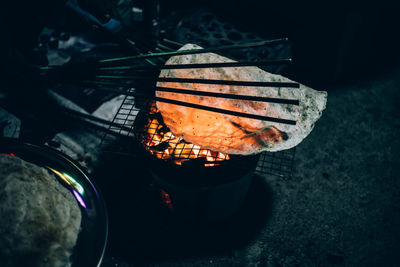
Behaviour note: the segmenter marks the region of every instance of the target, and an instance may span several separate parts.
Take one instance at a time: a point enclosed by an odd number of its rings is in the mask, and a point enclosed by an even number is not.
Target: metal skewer
[[[169,52],[154,53],[122,57],[105,59],[98,61],[101,63],[118,62],[116,61],[132,60],[139,59],[156,57],[173,56],[181,55],[196,54],[221,51],[226,50],[247,48],[256,47],[275,44],[284,42],[288,41],[288,38],[282,38],[278,39],[268,40],[258,42],[229,45],[212,48],[198,49],[185,50],[181,50]]]
[[[189,90],[173,88],[163,87],[156,87],[156,91],[161,91],[168,92],[185,94],[203,96],[223,98],[232,99],[244,100],[253,101],[273,103],[282,104],[299,105],[299,100],[291,99],[286,99],[266,97],[251,96],[245,95],[240,95],[221,93],[210,92],[200,91]]]
[[[266,121],[281,123],[292,125],[296,125],[296,121],[291,120],[272,117],[253,114],[249,114],[245,113],[222,109],[206,106],[195,104],[169,99],[153,96],[135,93],[133,93],[118,89],[102,87],[97,87],[97,89],[116,93],[124,95],[132,96],[140,98],[144,98],[153,100],[166,103],[194,108],[219,113],[237,116]]]
[[[186,94],[204,96],[232,99],[244,100],[255,101],[273,103],[284,104],[299,105],[299,100],[291,99],[272,98],[268,97],[251,96],[245,95],[237,95],[233,94],[221,93],[202,91],[189,90],[176,88],[166,87],[158,87],[154,87],[156,91],[162,91],[169,92]],[[133,86],[126,84],[127,85],[118,84],[110,82],[102,82],[86,81],[86,83],[90,83],[98,85],[105,85],[123,87],[131,88]]]
[[[183,45],[184,44],[175,41],[164,38],[163,39],[162,41],[169,44],[176,45],[178,47],[182,47]]]
[[[166,82],[189,83],[208,84],[223,85],[244,86],[267,87],[281,87],[296,88],[300,88],[300,85],[298,83],[288,82],[273,82],[251,81],[224,80],[204,79],[181,78],[165,77],[153,77],[131,76],[104,75],[97,75],[96,78],[107,79],[127,79],[131,81],[135,82],[139,80],[151,80],[155,82]]]
[[[276,64],[288,64],[292,62],[292,59],[274,59],[276,60],[256,61],[232,62],[210,63],[205,63],[183,64],[160,65],[148,66],[142,66],[138,65],[124,66],[102,67],[101,66],[100,70],[154,70],[156,71],[170,69],[181,69],[204,68],[218,68],[235,67],[258,66],[262,66]]]

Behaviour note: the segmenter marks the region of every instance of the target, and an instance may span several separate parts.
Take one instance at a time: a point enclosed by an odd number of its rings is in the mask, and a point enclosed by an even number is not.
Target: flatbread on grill
[[[160,102],[157,102],[157,107],[161,112],[164,122],[171,130],[174,135],[183,137],[184,140],[211,150],[218,151],[223,153],[248,155],[266,151],[278,151],[292,148],[297,145],[310,133],[326,106],[327,92],[314,90],[300,83],[300,88],[270,87],[254,87],[168,82],[158,82],[156,86],[221,93],[291,99],[297,99],[301,102],[299,106],[292,105],[249,101],[173,93],[160,91],[156,91],[156,96],[206,106],[246,113],[274,117],[297,121],[296,125],[290,125],[223,114]],[[264,71],[257,67],[227,67],[221,68],[175,69],[161,71],[160,77],[209,79],[222,80],[259,81],[266,82],[293,82],[287,78]],[[212,53],[173,56],[166,63],[167,65],[182,64],[228,62],[236,62],[228,58]],[[202,47],[192,44],[186,44],[180,50],[197,49]]]
[[[0,154],[0,266],[4,267],[29,266],[35,267],[39,266],[58,267],[71,266],[70,257],[77,240],[81,222],[81,212],[72,194],[57,181],[55,177],[45,169],[16,157]]]

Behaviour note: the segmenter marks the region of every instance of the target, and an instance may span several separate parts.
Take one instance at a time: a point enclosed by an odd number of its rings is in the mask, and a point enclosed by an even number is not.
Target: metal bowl
[[[78,236],[78,239],[71,258],[73,267],[84,266],[100,266],[104,253],[107,241],[108,229],[108,220],[106,208],[103,198],[98,190],[78,164],[67,156],[57,151],[47,147],[34,145],[20,142],[13,139],[4,138],[0,138],[0,153],[7,154],[18,157],[24,160],[53,171],[59,182],[68,189],[78,202],[82,215],[81,226],[81,230]]]

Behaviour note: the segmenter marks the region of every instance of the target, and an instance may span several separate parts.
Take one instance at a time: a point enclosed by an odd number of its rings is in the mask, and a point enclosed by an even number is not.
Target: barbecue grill
[[[162,116],[156,106],[155,101],[171,103],[168,99],[159,98],[154,95],[154,90],[193,94],[197,93],[171,88],[154,87],[155,82],[162,80],[158,77],[159,70],[171,68],[198,68],[278,65],[290,63],[290,59],[269,59],[257,62],[249,61],[187,65],[164,65],[167,56],[205,52],[203,51],[187,51],[175,50],[182,45],[165,39],[160,43],[153,45],[158,49],[157,53],[141,50],[137,43],[145,43],[145,41],[128,41],[132,46],[143,53],[138,55],[101,60],[96,74],[85,82],[96,89],[124,95],[124,99],[111,122],[103,122],[108,125],[101,142],[103,152],[121,154],[144,161],[155,182],[155,187],[160,193],[161,200],[168,208],[196,221],[203,220],[219,220],[230,216],[241,206],[255,174],[269,174],[288,179],[291,175],[295,153],[295,149],[273,153],[266,152],[253,156],[244,156],[230,155],[209,150],[187,142],[182,137],[176,137],[163,122]],[[228,81],[193,79],[177,79],[184,82],[223,84],[235,84],[253,86],[278,86],[298,87],[297,83],[262,83],[238,81]],[[220,51],[266,45],[274,45],[274,43],[287,42],[287,38],[276,40],[203,49],[207,51]],[[219,93],[216,97],[230,97],[287,104],[298,104],[298,100],[274,99],[267,99],[248,96],[229,96]],[[250,117],[254,115],[217,109],[211,107],[211,111]],[[256,119],[277,121],[283,123],[293,124],[295,122],[274,118],[258,116]],[[194,107],[191,103],[172,103]],[[196,106],[194,108],[205,109],[210,107]],[[85,119],[95,119],[85,115]]]
[[[114,92],[123,93],[125,97],[112,121],[108,127],[108,132],[103,135],[102,146],[107,152],[138,156],[142,155],[136,143],[122,142],[115,143],[115,134],[136,139],[145,149],[160,159],[167,159],[166,150],[161,148],[170,142],[180,146],[174,150],[175,163],[179,161],[179,165],[197,156],[208,162],[206,166],[212,167],[228,160],[232,156],[208,150],[189,144],[182,139],[174,137],[170,132],[166,132],[166,127],[163,123],[161,116],[155,107],[154,100],[161,101],[155,97],[141,92],[149,92],[148,88],[142,90],[140,86],[154,87],[154,83],[159,82],[158,73],[161,69],[174,68],[200,68],[243,66],[284,65],[290,63],[290,59],[269,59],[262,61],[227,63],[202,64],[174,66],[163,65],[165,61],[164,57],[172,54],[166,51],[174,50],[170,46],[174,45],[178,49],[180,44],[165,39],[166,44],[157,45],[159,53],[149,53],[148,57],[140,56],[145,59],[155,58],[156,62],[151,62],[157,65],[144,66],[139,64],[135,65],[123,65],[108,67],[103,67],[103,70],[117,72],[118,75],[97,75],[102,78],[91,82],[100,89]],[[284,151],[276,152],[264,152],[260,154],[256,170],[256,174],[268,174],[278,176],[282,178],[290,178],[292,171],[295,152],[295,148]],[[152,73],[154,77],[147,79],[145,84],[133,84],[129,79],[132,75],[132,70],[137,74],[136,70],[141,70],[147,74]],[[243,47],[251,47],[252,44],[241,44],[232,48],[237,49]],[[298,86],[295,84],[278,84],[269,86]],[[207,50],[215,51],[227,49],[226,46]],[[162,133],[164,140],[153,140],[160,138],[160,131]],[[223,84],[231,81],[217,81]],[[157,87],[156,91],[165,89]],[[178,51],[173,53],[183,54]],[[232,81],[240,83],[242,81]],[[124,59],[120,58],[115,61]]]
[[[237,156],[210,150],[188,142],[181,137],[175,136],[164,123],[156,102],[165,103],[252,119],[295,125],[296,121],[275,117],[270,117],[191,103],[157,96],[156,91],[180,94],[263,102],[290,105],[299,105],[299,99],[285,99],[189,90],[163,86],[159,86],[159,82],[242,86],[299,88],[299,84],[292,82],[225,80],[215,80],[192,77],[177,78],[173,77],[159,77],[161,70],[173,70],[244,67],[251,66],[274,68],[278,71],[292,62],[290,57],[275,57],[269,52],[267,57],[249,60],[241,58],[237,61],[188,64],[165,65],[168,57],[208,53],[212,52],[240,54],[243,49],[249,59],[252,51],[266,47],[270,50],[279,49],[282,45],[288,43],[288,38],[283,38],[223,45],[209,48],[182,50],[183,44],[164,38],[156,38],[143,34],[130,37],[118,37],[117,40],[127,55],[90,60],[85,64],[57,66],[46,66],[41,69],[49,76],[58,79],[64,73],[77,78],[64,80],[79,88],[91,88],[101,92],[124,95],[122,103],[111,122],[100,118],[67,109],[63,111],[66,115],[75,117],[86,123],[90,121],[92,126],[104,132],[101,142],[101,150],[108,154],[121,154],[145,161],[160,191],[168,194],[169,202],[172,198],[177,210],[181,203],[193,203],[192,208],[198,202],[211,202],[214,197],[196,199],[198,195],[219,196],[217,201],[206,204],[210,207],[200,217],[218,219],[231,215],[241,204],[251,183],[254,174],[269,174],[287,178],[291,177],[295,149],[272,153],[266,152],[253,156]],[[189,211],[193,210],[190,205],[184,210]],[[106,129],[98,125],[107,125]],[[188,201],[193,195],[194,201]],[[221,199],[224,205],[220,205]]]

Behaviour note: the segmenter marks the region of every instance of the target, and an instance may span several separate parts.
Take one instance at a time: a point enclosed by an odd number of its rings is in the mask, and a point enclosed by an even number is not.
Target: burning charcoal
[[[186,141],[183,139],[182,139],[178,142],[181,143],[186,144],[190,144],[190,143]]]
[[[148,114],[148,117],[151,119],[156,119],[160,121],[161,119],[162,121],[162,117],[160,113],[159,112],[155,113],[152,112]]]
[[[160,134],[164,134],[168,132],[170,132],[170,130],[164,125],[162,125],[160,129],[159,127],[158,133]]]
[[[208,163],[205,158],[195,158],[197,159],[193,159],[188,161],[183,161],[182,164],[183,166],[187,166],[199,168],[203,166]]]
[[[205,149],[186,141],[180,137],[175,137],[170,130],[161,120],[161,122],[153,116],[148,116],[140,120],[145,125],[139,135],[142,143],[150,153],[160,159],[170,159],[174,164],[179,165],[188,164],[187,161],[197,160],[201,166],[208,167],[212,167],[230,159],[229,155],[219,152],[215,152]],[[149,108],[150,115],[158,115],[160,114],[153,101]]]
[[[151,149],[153,149],[157,151],[160,151],[161,152],[165,150],[169,147],[169,143],[167,142],[163,142],[155,146],[152,146]]]

